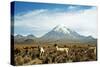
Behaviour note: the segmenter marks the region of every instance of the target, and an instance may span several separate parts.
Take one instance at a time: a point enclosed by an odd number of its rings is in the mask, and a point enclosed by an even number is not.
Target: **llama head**
[[[55,47],[58,49],[58,46]]]
[[[54,44],[55,48],[57,45],[58,44]]]

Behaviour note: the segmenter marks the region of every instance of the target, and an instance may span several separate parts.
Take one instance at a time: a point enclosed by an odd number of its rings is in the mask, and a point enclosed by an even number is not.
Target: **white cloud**
[[[34,33],[34,35],[38,36],[42,36],[43,35],[49,31],[57,25],[60,24],[65,24],[66,26],[67,27],[76,31],[81,34],[86,36],[90,35],[97,38],[97,10],[94,6],[93,8],[89,9],[79,12],[63,12],[57,11],[59,12],[55,11],[53,11],[55,12],[51,11],[44,9],[32,11],[27,13],[23,15],[16,15],[15,18],[15,32],[16,30],[16,26],[19,27],[23,27],[21,28],[26,27],[28,29],[32,30]],[[71,6],[70,8],[72,8]]]
[[[81,7],[79,6],[70,6],[66,9],[72,10],[76,10]]]

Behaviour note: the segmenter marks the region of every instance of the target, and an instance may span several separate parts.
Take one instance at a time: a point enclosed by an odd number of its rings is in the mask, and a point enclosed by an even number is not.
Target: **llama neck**
[[[42,46],[41,49],[42,50],[43,50]]]
[[[58,46],[56,46],[57,51],[58,50]]]

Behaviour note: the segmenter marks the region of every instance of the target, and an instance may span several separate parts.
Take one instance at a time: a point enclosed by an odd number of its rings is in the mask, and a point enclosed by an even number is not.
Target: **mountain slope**
[[[91,42],[96,40],[91,36],[88,37],[84,36],[83,36],[72,30],[71,30],[65,26],[63,25],[57,25],[56,27],[51,30],[51,31],[47,33],[39,39],[41,39],[41,41],[53,42],[51,41],[57,41],[66,42],[64,41],[69,42],[69,41],[72,42]]]
[[[81,35],[75,31],[70,29],[63,25],[58,25],[55,27],[50,31],[43,36],[39,38],[37,38],[33,35],[31,34],[26,36],[18,35],[14,36],[14,42],[17,43],[28,43],[26,44],[31,43],[40,43],[44,42],[42,43],[46,42],[47,44],[47,42],[52,43],[56,43],[54,42],[61,43],[81,43],[79,42],[86,43],[97,43],[97,39],[95,39],[91,36],[87,36],[89,37]]]

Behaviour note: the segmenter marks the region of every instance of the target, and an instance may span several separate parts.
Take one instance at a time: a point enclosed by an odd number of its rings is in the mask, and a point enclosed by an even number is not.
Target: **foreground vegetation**
[[[57,51],[55,47],[55,44],[52,45],[48,44],[40,45],[30,44],[32,45],[26,44],[15,44],[14,49],[14,57],[15,65],[24,65],[39,64],[46,64],[57,63],[61,63],[74,62],[89,61],[93,61],[97,60],[97,57],[95,51],[94,53],[94,49],[88,49],[91,47],[97,47],[94,45],[80,44],[76,45],[76,44],[73,45],[69,44],[63,45],[63,44],[61,45],[57,44],[58,46],[63,48],[64,47],[70,48],[69,49],[68,53],[67,55],[65,51],[61,52],[63,51]],[[39,47],[43,47],[45,52],[41,55],[40,56],[40,52]]]

